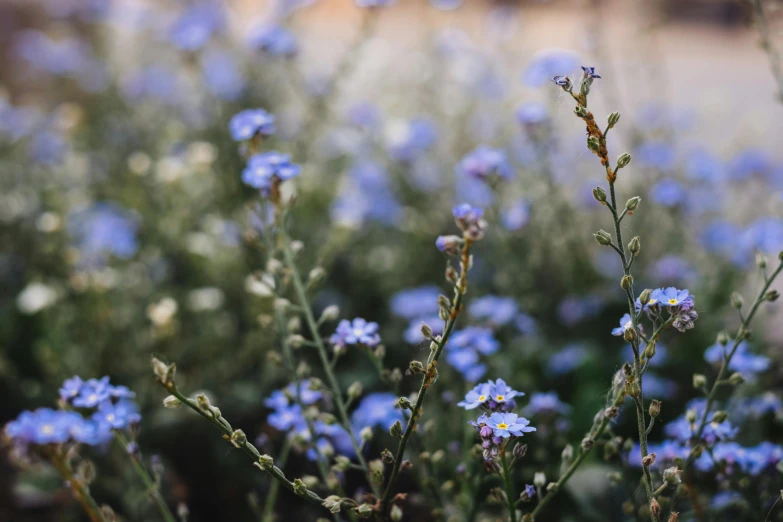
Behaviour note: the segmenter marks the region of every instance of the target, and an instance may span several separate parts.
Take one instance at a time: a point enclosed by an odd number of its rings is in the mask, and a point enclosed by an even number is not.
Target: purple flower
[[[486,227],[486,222],[483,218],[484,210],[478,207],[474,207],[467,203],[462,203],[452,209],[456,222],[467,238],[475,241],[483,238]]]
[[[289,156],[275,151],[270,151],[263,153],[254,155],[249,160],[246,167],[242,173],[242,181],[246,184],[254,188],[261,190],[262,194],[268,195],[274,183],[284,181],[297,176],[301,170],[300,166],[291,162]]]
[[[277,409],[267,417],[268,424],[280,431],[290,431],[295,432],[305,430],[307,427],[300,404],[295,404]]]
[[[371,347],[377,346],[381,341],[378,331],[378,324],[374,322],[368,322],[362,318],[356,318],[352,321],[344,320],[340,321],[335,332],[330,338],[330,342],[338,346],[355,345],[359,344]]]
[[[529,427],[530,421],[513,413],[505,413],[495,412],[490,415],[486,422],[487,426],[491,427],[495,437],[506,438],[513,436],[518,437],[524,435],[522,434],[536,431],[535,427]]]
[[[612,330],[612,335],[617,336],[623,336],[625,332],[633,328],[633,322],[629,313],[624,314],[620,320],[620,326]]]
[[[557,85],[564,88],[567,88],[571,83],[570,79],[566,76],[561,75],[557,75],[553,77],[549,80],[551,81]]]
[[[74,245],[79,251],[80,258],[79,263],[83,268],[104,266],[111,255],[124,259],[130,259],[138,249],[137,233],[139,226],[137,219],[129,212],[118,205],[107,202],[100,202],[74,212],[68,217],[68,231],[72,238]]]
[[[251,139],[257,135],[264,136],[269,136],[275,133],[275,116],[261,108],[243,110],[232,117],[229,125],[232,138],[236,141],[243,141]]]
[[[586,80],[586,78],[590,78],[594,79],[596,78],[600,78],[602,77],[596,74],[595,73],[595,67],[585,66],[580,66],[583,71],[583,76]]]
[[[530,203],[524,199],[518,199],[506,205],[501,212],[501,223],[508,231],[516,231],[522,229],[528,222],[530,215]]]
[[[435,242],[436,247],[439,251],[444,252],[450,255],[455,255],[459,254],[459,249],[462,244],[462,240],[459,236],[453,235],[449,235],[445,236],[438,236]]]
[[[495,149],[485,146],[480,146],[464,156],[456,168],[457,173],[484,181],[490,178],[499,178],[508,179],[511,175],[511,167],[504,152],[499,149]]]

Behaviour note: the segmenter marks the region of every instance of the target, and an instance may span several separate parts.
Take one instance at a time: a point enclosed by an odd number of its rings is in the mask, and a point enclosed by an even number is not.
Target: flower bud
[[[448,266],[445,272],[445,276],[446,280],[453,284],[457,283],[459,277],[457,272],[453,267],[449,266]]]
[[[163,399],[163,407],[173,409],[179,408],[182,406],[182,402],[176,397],[172,395],[170,395]]]
[[[348,400],[352,400],[360,397],[363,391],[363,387],[360,382],[356,381],[349,386],[347,390]]]
[[[304,345],[306,339],[302,335],[298,334],[293,334],[288,336],[286,340],[289,346],[294,349],[297,349]]]
[[[612,112],[608,117],[608,128],[612,128],[619,122],[620,118],[620,113],[618,112]]]
[[[650,404],[648,414],[649,412],[650,417],[654,418],[659,416],[661,409],[661,401],[656,400],[652,400]]]
[[[765,293],[764,298],[766,300],[770,302],[774,302],[775,301],[780,297],[780,293],[777,290],[773,289]]]
[[[564,463],[570,463],[570,462],[573,458],[574,449],[572,445],[568,444],[567,444],[561,453],[561,458]]]
[[[661,511],[661,509],[660,505],[657,500],[653,498],[650,503],[650,510],[655,519],[656,521],[660,515]]]
[[[626,275],[622,277],[620,286],[625,290],[630,290],[632,286],[633,282],[633,277],[629,275]]]
[[[398,522],[402,520],[403,516],[403,511],[398,505],[394,504],[391,509],[389,515],[392,522]]]
[[[728,415],[726,411],[724,411],[719,410],[714,413],[712,417],[711,422],[715,424],[719,424],[723,422],[727,419]]]
[[[694,374],[693,377],[693,387],[696,389],[701,389],[705,387],[707,383],[707,381],[706,377],[702,374]]]
[[[638,207],[641,200],[642,199],[638,196],[634,196],[636,197],[631,198],[626,202],[626,206],[625,207],[629,214],[630,214],[635,211]]]
[[[651,289],[646,289],[641,292],[641,293],[639,297],[640,303],[644,306],[648,304],[649,303],[652,291]]]
[[[678,485],[681,481],[682,470],[675,466],[666,469],[663,474],[663,478],[666,483],[672,486]]]
[[[630,163],[631,159],[631,155],[627,153],[622,153],[617,159],[617,168],[620,169],[625,167]]]
[[[325,270],[321,267],[315,267],[310,271],[308,275],[307,286],[311,287],[321,282],[326,276]]]
[[[639,255],[640,249],[640,239],[637,235],[636,237],[632,238],[628,246],[630,252],[635,256]]]
[[[274,465],[274,458],[267,454],[264,454],[259,457],[259,461],[258,463],[260,468],[266,470],[271,469]]]
[[[512,453],[513,457],[518,458],[522,458],[526,455],[528,447],[527,444],[525,444],[518,442],[514,447],[512,451]]]
[[[176,364],[166,364],[155,357],[152,357],[152,365],[154,373],[161,384],[168,387],[173,385],[176,372]]]
[[[696,411],[692,409],[688,409],[685,414],[686,420],[689,424],[691,424],[695,423],[697,417],[697,413]]]
[[[384,463],[389,464],[393,463],[394,461],[394,457],[390,450],[384,448],[381,453],[381,459]]]
[[[645,348],[642,354],[644,358],[649,359],[653,358],[655,356],[656,352],[656,342],[650,342]]]
[[[578,117],[582,118],[586,116],[587,112],[585,108],[579,105],[577,105],[574,110],[574,112]]]
[[[198,406],[202,411],[208,412],[211,408],[211,404],[208,398],[205,394],[201,393],[196,395],[195,399]]]
[[[421,328],[421,332],[425,339],[431,339],[433,332],[431,327],[426,323],[422,323]]]
[[[413,405],[410,400],[406,397],[400,397],[398,401],[398,403],[401,409],[405,410],[412,409]]]
[[[357,507],[355,510],[360,517],[364,518],[368,518],[372,515],[373,511],[372,507],[368,504],[364,503]]]
[[[581,442],[580,446],[583,451],[587,451],[591,450],[594,446],[595,442],[592,438],[588,437],[585,437]]]
[[[320,322],[333,321],[339,317],[340,311],[339,307],[336,305],[330,305],[325,308],[322,312],[319,320]]]
[[[679,522],[679,512],[672,512],[669,517],[668,521],[666,522]]]
[[[593,136],[589,136],[587,140],[587,146],[591,151],[595,151],[599,150],[600,146],[600,143],[597,137]]]
[[[372,439],[373,435],[373,430],[369,427],[364,427],[360,432],[360,437],[363,442],[368,442]]]
[[[237,429],[232,433],[231,438],[231,442],[235,447],[239,448],[243,447],[246,443],[247,439],[246,435],[243,430]]]
[[[602,246],[609,246],[612,241],[611,235],[607,232],[603,230],[599,230],[598,232],[594,233],[595,240]]]
[[[595,200],[599,202],[600,203],[605,204],[607,200],[607,195],[605,190],[601,187],[595,187],[592,192]]]
[[[76,473],[80,480],[82,482],[86,485],[90,485],[94,480],[96,476],[96,471],[94,463],[90,460],[86,459],[80,461],[77,467]]]
[[[651,453],[642,458],[642,466],[646,468],[650,466],[655,463],[656,457],[656,453]]]
[[[299,478],[298,478],[294,480],[293,485],[294,492],[298,495],[302,496],[306,495],[307,491],[307,488],[303,480]]]
[[[745,382],[745,379],[741,373],[737,372],[735,372],[728,379],[731,385],[735,386],[739,386]]]
[[[536,487],[543,487],[546,483],[546,477],[544,473],[545,472],[535,472],[534,476],[533,483]]]
[[[635,329],[634,328],[630,328],[626,330],[625,330],[623,334],[623,337],[625,341],[629,342],[633,342],[637,337],[637,333]]]
[[[767,268],[768,262],[767,258],[764,254],[760,253],[759,252],[756,256],[756,263],[759,268],[763,269]]]
[[[732,292],[730,301],[732,307],[738,310],[742,308],[744,304],[744,300],[742,296],[737,292]]]
[[[409,371],[412,375],[413,374],[423,373],[424,369],[423,365],[420,361],[412,360],[409,366]]]
[[[335,495],[330,495],[324,500],[323,505],[324,507],[334,514],[339,513],[341,509],[341,498]]]

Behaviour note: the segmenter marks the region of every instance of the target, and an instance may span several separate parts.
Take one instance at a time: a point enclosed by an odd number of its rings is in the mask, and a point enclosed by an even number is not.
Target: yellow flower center
[[[499,423],[498,425],[498,429],[507,429],[508,427],[509,426],[505,423]]]
[[[113,414],[109,414],[107,415],[107,419],[109,422],[113,422],[115,419],[115,415]]]
[[[653,305],[657,303],[657,299],[650,299],[648,303],[648,305]]]
[[[676,305],[678,303],[677,299],[669,299],[668,302],[671,305]]]
[[[497,395],[496,398],[497,401],[504,401],[504,396],[502,395]]]
[[[486,400],[486,396],[484,395],[480,395],[478,399],[481,403],[482,402]]]
[[[42,432],[47,435],[49,435],[53,433],[54,431],[54,429],[52,425],[47,424],[42,427]]]

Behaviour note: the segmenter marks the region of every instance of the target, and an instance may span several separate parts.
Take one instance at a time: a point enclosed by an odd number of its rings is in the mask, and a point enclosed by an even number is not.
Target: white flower
[[[17,297],[17,306],[21,313],[31,315],[37,313],[55,303],[58,297],[57,291],[51,287],[41,283],[29,283]]]

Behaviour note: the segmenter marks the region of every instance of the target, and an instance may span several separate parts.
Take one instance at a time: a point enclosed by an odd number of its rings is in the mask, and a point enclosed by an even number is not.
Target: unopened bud
[[[707,383],[707,381],[706,377],[702,374],[694,374],[693,377],[693,387],[696,389],[701,389],[705,387]]]
[[[780,293],[777,290],[773,289],[765,293],[764,298],[766,300],[770,302],[774,302],[775,301],[780,297]]]
[[[630,162],[631,160],[631,155],[627,153],[622,153],[617,159],[617,167],[618,169],[626,167]]]
[[[304,336],[297,334],[293,334],[288,336],[286,340],[288,344],[291,348],[296,349],[300,348],[305,342]]]
[[[661,401],[657,400],[652,400],[649,407],[649,413],[650,417],[654,418],[659,416],[661,409]]]
[[[360,437],[363,442],[368,442],[372,439],[373,435],[373,430],[369,427],[364,427],[360,432]]]
[[[339,316],[340,312],[339,306],[335,305],[328,306],[322,311],[320,319],[321,322],[332,321],[336,320]]]
[[[735,386],[739,386],[745,382],[745,378],[739,372],[735,372],[728,379],[731,385]]]
[[[759,268],[764,269],[766,268],[768,264],[768,260],[766,256],[762,253],[758,253],[756,256],[756,263]]]
[[[159,382],[165,386],[173,386],[176,372],[176,364],[166,364],[153,356],[152,361],[153,370]]]
[[[727,333],[724,331],[722,331],[718,333],[717,338],[717,343],[723,346],[727,345],[729,341],[729,337]]]
[[[534,476],[533,483],[536,487],[543,487],[546,483],[546,475],[542,472],[535,472]]]
[[[244,446],[247,441],[247,437],[243,430],[237,429],[232,433],[231,438],[231,442],[235,447],[240,448]]]
[[[400,397],[398,401],[398,403],[401,409],[406,410],[412,409],[413,406],[410,400],[406,397]]]
[[[211,404],[208,398],[205,394],[201,393],[196,395],[195,399],[198,406],[202,411],[208,412],[211,408]]]
[[[636,237],[632,238],[628,246],[630,252],[635,256],[639,254],[641,246],[640,243],[640,239],[637,235]]]
[[[612,238],[610,234],[604,230],[600,230],[594,234],[594,238],[600,245],[604,246],[608,246],[612,243]]]
[[[512,453],[513,457],[518,458],[522,458],[526,455],[528,447],[527,444],[520,443],[518,442],[514,447],[512,451]]]
[[[271,469],[274,465],[274,458],[267,454],[262,454],[259,458],[258,464],[261,469],[267,470]]]
[[[308,287],[311,287],[321,282],[325,278],[326,274],[325,270],[321,267],[315,267],[309,272],[307,283]]]
[[[412,360],[409,366],[409,372],[412,374],[416,374],[421,373],[424,371],[424,367],[422,363],[420,361]]]
[[[96,477],[96,471],[95,466],[91,460],[86,459],[80,461],[76,471],[77,475],[82,482],[86,485],[90,485]]]
[[[626,275],[622,277],[620,286],[625,290],[630,290],[632,286],[633,282],[633,277],[629,275]]]
[[[392,522],[398,522],[402,520],[403,516],[403,511],[398,505],[394,504],[391,509],[389,515]]]
[[[389,464],[393,463],[395,459],[394,460],[394,456],[391,452],[391,451],[385,448],[381,453],[381,459],[384,463]]]
[[[172,395],[170,395],[163,399],[163,407],[173,409],[182,407],[182,402],[176,397]]]
[[[603,204],[606,203],[607,199],[607,195],[605,190],[601,187],[595,187],[592,192],[594,197],[596,201]]]
[[[712,417],[711,422],[715,424],[719,424],[723,422],[727,419],[728,415],[726,411],[719,410],[714,413]]]
[[[652,291],[651,289],[646,289],[641,292],[641,293],[639,297],[640,302],[643,306],[648,304],[649,303]]]
[[[561,458],[564,463],[570,463],[570,462],[573,458],[574,449],[572,445],[568,444],[569,445],[566,445],[561,453]]]
[[[592,438],[586,437],[581,442],[581,446],[582,450],[587,451],[591,450],[594,446],[595,442]]]
[[[672,512],[669,517],[668,521],[666,522],[679,522],[679,512]]]
[[[356,381],[349,386],[347,390],[348,400],[352,400],[360,397],[363,391],[363,387],[360,382]]]
[[[324,507],[334,514],[339,513],[341,509],[341,504],[342,500],[338,496],[334,495],[330,495],[324,500],[323,505]]]
[[[731,306],[736,309],[740,309],[742,308],[744,304],[744,300],[742,296],[737,292],[733,292],[731,295],[730,303],[731,301]]]
[[[624,331],[623,336],[624,340],[628,342],[633,342],[637,337],[637,333],[635,329],[636,328],[629,328]]]
[[[612,112],[608,117],[608,128],[612,128],[619,122],[620,118],[620,113],[618,112]]]
[[[650,510],[655,519],[657,520],[660,515],[661,511],[661,509],[660,505],[657,500],[653,498],[650,503]]]
[[[422,323],[421,328],[421,332],[425,339],[431,339],[433,332],[431,327],[426,323]]]
[[[642,463],[643,467],[647,468],[648,467],[655,463],[656,457],[656,453],[650,453],[650,454],[644,457],[643,456]]]
[[[678,485],[681,481],[682,470],[675,466],[666,469],[663,474],[664,481],[668,484],[673,486]]]
[[[636,197],[631,198],[626,202],[626,206],[625,207],[629,214],[636,210],[638,207],[641,200],[642,199],[638,196],[634,196]]]
[[[371,514],[372,516],[373,511],[372,507],[368,504],[364,503],[357,507],[355,510],[360,517],[365,518],[369,518]]]
[[[593,136],[590,136],[587,141],[587,147],[592,151],[597,151],[600,147],[600,143],[597,137]]]

